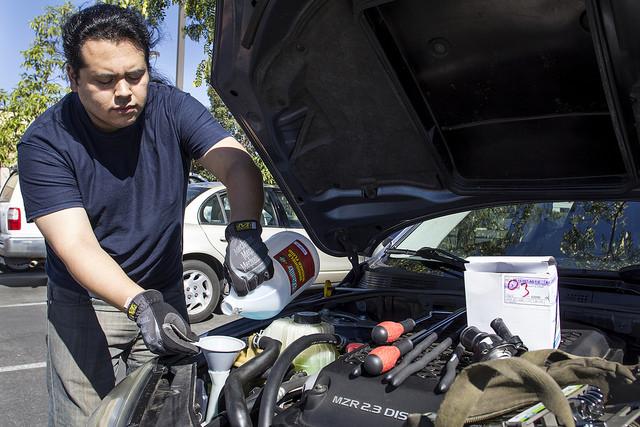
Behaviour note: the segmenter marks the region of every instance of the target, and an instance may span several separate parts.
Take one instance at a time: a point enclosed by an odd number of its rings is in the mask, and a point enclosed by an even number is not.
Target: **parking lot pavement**
[[[46,285],[46,273],[41,269],[25,272],[3,272],[5,273],[0,272],[0,286],[34,288]]]
[[[0,412],[2,416],[1,426],[23,426],[46,425],[47,415],[45,369],[46,278],[43,272],[27,273],[0,273],[0,357]]]
[[[45,341],[46,319],[46,277],[44,272],[29,272],[27,273],[0,273],[0,339],[0,426],[7,427],[39,426],[47,424],[47,395],[45,375],[45,358],[46,346]],[[206,321],[193,325],[194,332],[200,334],[237,318],[217,315]]]
[[[0,307],[17,304],[38,303],[44,303],[46,300],[46,274],[41,270],[37,271],[21,273],[0,273]]]

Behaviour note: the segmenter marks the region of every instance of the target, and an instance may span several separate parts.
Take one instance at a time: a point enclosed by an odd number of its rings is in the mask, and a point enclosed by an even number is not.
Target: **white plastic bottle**
[[[224,314],[238,314],[243,317],[260,320],[274,317],[289,303],[313,283],[319,272],[319,259],[316,248],[308,238],[297,233],[289,231],[283,231],[272,236],[265,241],[274,266],[274,276],[244,297],[238,296],[233,288],[221,304],[221,309]]]

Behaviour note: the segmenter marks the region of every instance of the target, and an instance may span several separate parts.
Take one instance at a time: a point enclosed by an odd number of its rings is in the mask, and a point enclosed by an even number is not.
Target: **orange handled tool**
[[[430,343],[434,342],[437,336],[434,332],[443,328],[445,328],[466,313],[466,308],[461,308],[450,314],[444,319],[439,321],[430,327],[419,332],[407,338],[403,338],[396,341],[391,345],[375,347],[366,357],[363,364],[364,370],[371,375],[379,375],[392,369],[395,365],[400,357],[408,353],[419,343],[426,339],[431,340]],[[429,318],[436,312],[432,312],[427,316],[416,321],[418,323]],[[417,357],[417,354],[412,355]]]
[[[431,318],[435,314],[451,314],[450,312],[436,311],[430,311],[427,315],[415,320],[411,318],[406,319],[400,322],[388,321],[384,321],[377,324],[371,331],[372,342],[378,345],[389,344],[397,340],[403,334],[413,331],[417,325]]]
[[[384,321],[378,324],[372,329],[371,334],[372,341],[378,345],[391,343],[397,340],[400,336],[413,330],[417,324],[413,319],[409,318],[400,322]]]
[[[366,357],[364,361],[364,368],[367,373],[371,375],[379,375],[392,369],[400,357],[413,349],[413,343],[409,338],[404,338],[393,343],[393,345],[375,347]]]

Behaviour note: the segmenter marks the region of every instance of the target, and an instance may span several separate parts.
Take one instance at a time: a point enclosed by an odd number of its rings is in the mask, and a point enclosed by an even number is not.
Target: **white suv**
[[[18,171],[10,175],[0,193],[0,268],[7,270],[26,270],[43,263],[46,257],[46,252],[44,239],[34,223],[27,223],[25,216],[25,211],[19,186]]]

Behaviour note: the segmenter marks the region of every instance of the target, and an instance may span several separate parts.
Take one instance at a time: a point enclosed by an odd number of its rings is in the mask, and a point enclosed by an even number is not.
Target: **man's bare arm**
[[[123,310],[128,299],[132,298],[144,290],[127,276],[121,268],[100,246],[96,238],[84,209],[80,208],[69,208],[37,218],[35,222],[49,244],[63,262],[74,279],[86,289],[119,309]]]
[[[261,174],[251,158],[242,145],[232,137],[227,137],[214,145],[198,162],[204,167],[213,173],[227,188],[231,209],[231,216],[230,221],[251,220],[259,221],[260,215],[264,202],[264,197]]]
[[[224,266],[225,276],[238,295],[245,295],[273,276],[274,268],[266,246],[261,237],[260,215],[264,202],[264,193],[261,174],[248,153],[234,138],[228,137],[215,144],[199,161],[206,168],[212,172],[226,185],[231,207],[231,214],[230,223],[225,230],[225,236],[228,243],[226,250]],[[256,224],[250,223],[240,224],[236,221],[255,220]]]

